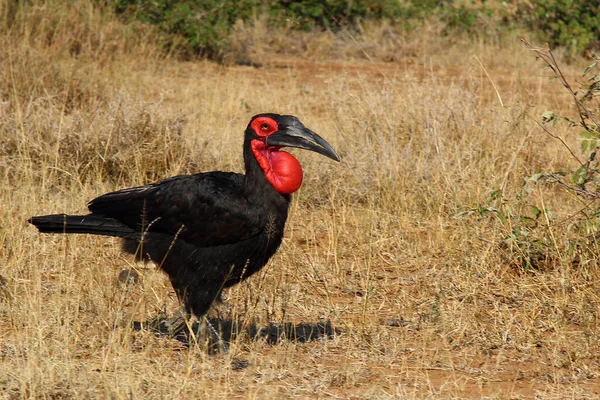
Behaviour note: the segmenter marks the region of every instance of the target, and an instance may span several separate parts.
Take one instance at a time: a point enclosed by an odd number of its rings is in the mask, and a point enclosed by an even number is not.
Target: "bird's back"
[[[87,206],[93,215],[114,219],[141,233],[158,233],[177,235],[177,238],[199,247],[209,247],[232,243],[257,235],[261,230],[260,210],[248,202],[244,195],[243,175],[234,173],[216,172],[177,176],[153,184],[121,190],[103,195],[91,201]]]

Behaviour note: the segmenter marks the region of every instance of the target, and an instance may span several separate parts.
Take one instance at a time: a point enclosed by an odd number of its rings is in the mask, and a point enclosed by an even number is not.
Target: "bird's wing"
[[[223,172],[213,172],[201,174],[173,177],[157,183],[139,187],[121,190],[103,195],[91,201],[88,205],[89,210],[94,214],[113,218],[134,229],[142,231],[165,233],[175,235],[180,239],[200,247],[206,247],[234,243],[258,235],[262,230],[259,216],[249,205],[243,193],[243,175]]]

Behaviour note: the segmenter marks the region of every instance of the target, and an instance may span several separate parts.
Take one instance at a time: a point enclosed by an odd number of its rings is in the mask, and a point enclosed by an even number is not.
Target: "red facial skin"
[[[280,150],[280,147],[274,146],[267,146],[264,141],[255,139],[251,143],[251,149],[260,166],[263,170],[268,181],[280,194],[290,194],[298,190],[302,184],[303,174],[300,164],[296,158],[289,153]],[[252,122],[251,126],[259,137],[265,138],[278,130],[278,123],[269,117],[259,117]]]

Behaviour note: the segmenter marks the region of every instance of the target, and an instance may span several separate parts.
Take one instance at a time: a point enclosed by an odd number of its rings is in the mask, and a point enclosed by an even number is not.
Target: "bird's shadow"
[[[333,327],[329,320],[312,323],[270,323],[266,326],[260,327],[253,321],[249,322],[236,319],[215,317],[187,324],[182,318],[178,323],[173,323],[173,318],[169,319],[163,315],[146,322],[134,322],[134,330],[148,330],[159,336],[165,336],[175,339],[186,346],[196,342],[204,341],[209,349],[221,346],[227,347],[230,343],[236,340],[250,340],[254,341],[263,340],[268,344],[273,345],[283,342],[305,343],[322,339],[331,339],[340,333],[339,329]],[[175,324],[180,324],[178,329],[172,329]]]

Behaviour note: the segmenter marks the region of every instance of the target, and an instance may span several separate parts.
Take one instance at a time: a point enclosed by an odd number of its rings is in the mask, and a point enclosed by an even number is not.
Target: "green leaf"
[[[586,131],[581,131],[579,135],[587,139],[591,139],[598,138],[598,133],[594,132]]]
[[[582,153],[585,153],[587,149],[589,144],[589,140],[583,140],[581,144],[581,149]]]
[[[466,211],[461,211],[455,214],[454,217],[455,218],[459,218],[465,216],[469,216],[473,215],[475,211],[473,210],[464,210]]]
[[[542,115],[542,122],[545,123],[551,122],[557,119],[557,115],[552,111],[544,111]]]
[[[555,214],[552,210],[548,209],[545,209],[544,212],[546,216],[549,221],[552,221],[556,219],[556,215]]]
[[[541,178],[545,176],[545,174],[541,173],[537,173],[527,178],[528,183],[529,182],[537,183],[539,180]]]
[[[586,181],[588,173],[587,169],[583,166],[582,166],[573,174],[572,175],[572,179],[573,183],[579,186],[583,185]]]
[[[533,206],[530,206],[531,211],[534,215],[536,219],[541,215],[542,211],[537,207],[532,205]]]
[[[595,62],[594,62],[585,69],[583,75],[581,76],[584,76],[588,74],[597,64],[596,60]]]
[[[489,195],[487,203],[489,204],[491,202],[500,198],[503,190],[497,189],[493,191],[489,194]]]

